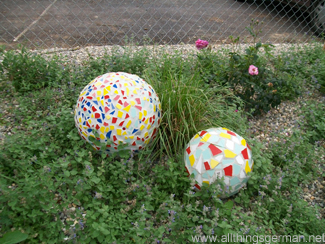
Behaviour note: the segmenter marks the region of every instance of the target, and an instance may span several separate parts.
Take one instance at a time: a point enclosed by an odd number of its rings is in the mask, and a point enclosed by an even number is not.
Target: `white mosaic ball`
[[[111,153],[121,150],[117,146],[124,144],[123,150],[131,150],[135,152],[145,147],[156,135],[160,123],[161,113],[161,105],[158,97],[153,88],[138,76],[122,72],[116,73],[109,73],[99,76],[89,83],[82,91],[79,96],[74,114],[75,124],[81,137],[92,145],[94,149]],[[95,138],[99,141],[107,145],[99,146],[88,139],[91,137]]]
[[[184,154],[185,166],[188,173],[190,175],[194,174],[195,179],[197,184],[195,186],[199,189],[205,183],[209,185],[217,180],[217,178],[223,179],[226,188],[222,190],[221,199],[236,193],[245,185],[249,178],[247,173],[252,171],[253,166],[252,151],[246,140],[237,134],[225,128],[211,128],[207,130],[201,131],[194,136],[186,147]]]

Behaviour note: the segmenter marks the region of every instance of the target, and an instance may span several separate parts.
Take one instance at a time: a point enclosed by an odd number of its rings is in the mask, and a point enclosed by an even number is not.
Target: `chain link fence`
[[[14,47],[18,44],[22,44],[30,48],[42,48],[111,45],[124,45],[130,41],[141,45],[145,43],[166,44],[194,43],[198,38],[207,40],[212,43],[229,43],[229,36],[240,37],[241,42],[252,42],[251,36],[245,27],[249,26],[252,19],[259,20],[260,36],[261,42],[282,43],[288,43],[307,42],[315,37],[314,29],[321,30],[325,15],[324,0],[316,1],[301,0],[271,1],[262,0],[258,1],[212,0],[9,0],[0,0],[0,44]]]

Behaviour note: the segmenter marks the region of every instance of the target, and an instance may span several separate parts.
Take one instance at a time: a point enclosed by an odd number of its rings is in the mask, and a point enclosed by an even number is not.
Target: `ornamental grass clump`
[[[153,60],[153,64],[146,71],[144,75],[145,80],[153,86],[159,97],[162,108],[162,119],[160,127],[158,139],[156,140],[158,151],[175,155],[183,152],[183,148],[194,135],[200,130],[212,127],[221,127],[227,124],[228,127],[244,133],[245,130],[243,126],[239,126],[235,121],[245,121],[241,113],[235,113],[236,107],[241,105],[241,101],[226,87],[215,84],[213,88],[208,88],[204,89],[204,82],[201,78],[199,72],[193,66],[194,61],[190,57],[185,60],[177,53],[164,55],[162,58],[157,58]],[[226,99],[231,99],[233,103],[227,103]]]

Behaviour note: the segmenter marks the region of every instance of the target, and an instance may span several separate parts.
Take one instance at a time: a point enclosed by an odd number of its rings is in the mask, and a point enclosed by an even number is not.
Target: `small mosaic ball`
[[[119,145],[124,145],[121,150],[131,150],[135,152],[145,147],[151,140],[155,138],[160,122],[161,116],[161,105],[157,94],[151,86],[138,76],[122,72],[112,73],[114,72],[99,76],[89,83],[81,92],[78,99],[74,114],[75,124],[81,137],[92,145],[94,149],[109,153],[115,152],[120,150]],[[92,137],[106,145],[99,146],[89,140]]]
[[[253,166],[252,151],[246,140],[237,134],[225,128],[209,128],[211,129],[201,131],[194,136],[186,147],[184,154],[185,164],[186,169],[189,175],[195,174],[194,175],[196,182],[196,188],[201,189],[200,187],[205,183],[209,185],[214,182],[218,178],[223,179],[226,187],[222,189],[221,199],[236,193],[245,185],[249,178],[248,173],[252,171]]]

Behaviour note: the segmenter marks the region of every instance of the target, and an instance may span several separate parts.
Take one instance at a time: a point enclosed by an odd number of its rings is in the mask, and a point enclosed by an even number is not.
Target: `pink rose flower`
[[[198,39],[195,44],[196,44],[196,48],[200,50],[201,49],[206,48],[208,46],[209,42],[205,40]]]
[[[256,66],[252,65],[251,66],[250,64],[249,69],[248,71],[250,75],[258,75],[258,68]]]

